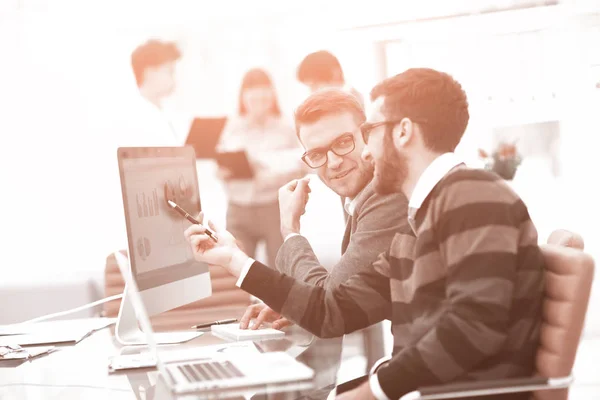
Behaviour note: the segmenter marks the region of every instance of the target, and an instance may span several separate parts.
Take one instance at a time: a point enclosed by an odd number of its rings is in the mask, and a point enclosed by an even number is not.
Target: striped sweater
[[[392,360],[378,371],[379,383],[389,398],[394,399],[420,387],[450,382],[528,376],[533,372],[534,356],[538,342],[543,284],[543,259],[537,244],[537,232],[521,199],[496,175],[480,170],[456,167],[437,184],[423,203],[415,218],[416,238],[409,231],[396,234],[389,251],[380,256],[373,269],[352,277],[334,290],[304,284],[255,262],[242,284],[243,288],[306,329],[320,336],[336,336],[362,328],[385,318],[392,318],[394,349]]]

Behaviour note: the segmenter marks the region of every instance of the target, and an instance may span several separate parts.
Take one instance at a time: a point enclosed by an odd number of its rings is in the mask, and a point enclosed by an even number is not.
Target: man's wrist
[[[284,236],[284,243],[292,237],[296,236],[300,236],[300,234],[298,233],[294,233],[294,232],[292,233],[287,234],[289,235]]]
[[[236,249],[232,255],[228,267],[229,272],[236,277],[239,277],[245,265],[250,257],[245,254],[242,250]]]
[[[236,282],[236,286],[240,288],[242,287],[243,282],[255,261],[255,260],[249,257],[248,257],[245,263],[242,267],[238,280]]]
[[[386,356],[375,362],[375,363],[371,368],[369,374],[369,386],[374,396],[377,400],[389,400],[388,396],[386,395],[381,386],[377,372],[380,368],[387,364],[391,360],[391,356]]]
[[[388,396],[385,393],[382,388],[377,374],[372,374],[369,378],[368,384],[372,394],[375,399],[380,400],[389,400]]]
[[[282,237],[286,238],[288,236],[292,234],[300,234],[300,223],[298,222],[296,223],[286,224],[281,226],[281,231]]]

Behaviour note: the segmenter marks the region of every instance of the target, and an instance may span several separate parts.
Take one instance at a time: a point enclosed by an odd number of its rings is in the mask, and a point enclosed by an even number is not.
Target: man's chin
[[[347,197],[351,198],[354,197],[354,191],[349,187],[346,185],[339,184],[335,185],[327,185],[334,193],[341,197]]]

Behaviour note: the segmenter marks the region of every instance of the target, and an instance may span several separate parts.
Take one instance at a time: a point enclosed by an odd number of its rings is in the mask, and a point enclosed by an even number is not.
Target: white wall
[[[226,9],[214,10],[212,16],[202,14],[202,3],[188,3],[188,8],[163,2],[142,3],[150,8],[142,14],[139,3],[111,1],[93,5],[69,1],[28,1],[21,8],[5,9],[0,16],[0,55],[0,129],[3,154],[0,158],[0,172],[4,188],[0,212],[3,261],[0,267],[3,285],[20,284],[32,280],[43,282],[67,281],[76,276],[95,279],[100,285],[106,255],[125,244],[120,190],[116,160],[116,148],[144,137],[137,123],[143,117],[138,108],[139,98],[129,63],[130,51],[151,36],[176,40],[182,48],[183,56],[177,71],[178,89],[166,105],[170,112],[187,115],[224,115],[234,110],[241,76],[246,69],[257,65],[266,67],[274,75],[283,109],[289,114],[307,92],[295,79],[296,65],[306,53],[323,48],[330,49],[339,55],[350,81],[367,91],[373,82],[374,61],[361,52],[370,50],[369,43],[345,43],[333,34],[330,25],[308,27],[311,21],[306,17],[291,18],[293,11],[256,9],[257,19],[249,20],[243,12],[228,14]],[[333,263],[338,254],[342,212],[324,230],[311,221],[321,220],[339,205],[339,199],[322,189],[318,195],[320,207],[314,207],[306,224],[307,234],[335,238],[317,243],[317,250]],[[207,202],[221,208],[213,213],[224,216],[223,196],[217,183]]]
[[[451,64],[459,69],[460,78],[476,86],[478,79],[489,79],[491,87],[502,89],[504,76],[501,70],[467,68],[493,49],[489,43],[475,40],[486,54],[461,53],[457,56],[436,44],[436,35],[455,41],[469,34],[464,23],[456,36],[448,35],[448,22],[436,22],[439,32],[424,23],[368,29],[337,29],[341,27],[403,19],[411,15],[405,6],[390,7],[391,2],[349,5],[334,1],[318,4],[320,13],[313,13],[317,3],[287,4],[280,2],[233,3],[173,2],[110,1],[94,4],[66,0],[58,1],[29,0],[0,8],[0,128],[3,153],[0,159],[0,174],[4,188],[0,210],[3,262],[0,267],[3,282],[34,280],[66,280],[74,275],[101,276],[107,253],[124,245],[122,208],[115,153],[117,145],[135,140],[137,92],[129,64],[131,49],[151,36],[176,40],[181,46],[184,54],[177,71],[179,87],[166,106],[171,111],[188,115],[223,115],[234,110],[241,75],[249,67],[261,65],[272,71],[284,110],[289,114],[307,91],[295,80],[295,66],[307,52],[325,48],[339,56],[349,82],[365,94],[380,77],[377,41],[408,38],[420,45],[429,45],[427,52],[421,51],[421,63],[437,63],[440,54],[455,58]],[[542,50],[552,77],[560,73],[557,85],[561,98],[550,107],[563,118],[566,134],[562,147],[564,180],[555,197],[558,210],[551,221],[582,232],[590,243],[598,243],[595,227],[587,222],[599,219],[594,185],[580,185],[581,176],[590,179],[600,125],[596,116],[599,94],[590,84],[600,78],[585,65],[600,64],[596,43],[600,41],[595,16],[565,20],[563,13],[541,13],[536,19],[527,14],[519,19],[509,18],[513,25],[496,16],[484,23],[469,22],[479,29],[502,31],[533,24],[538,27],[555,25]],[[333,262],[339,251],[340,224],[334,220],[325,229],[314,222],[333,214],[338,200],[324,190],[312,199],[305,229],[315,237],[319,252]],[[489,135],[489,119],[502,122],[505,112],[474,102],[472,132],[464,151],[474,151]],[[202,199],[223,219],[223,197],[216,182],[209,199]],[[520,71],[517,63],[511,74],[527,84],[536,71]],[[388,60],[388,73],[400,72],[404,64]],[[426,13],[431,3],[423,3],[414,13]],[[549,90],[539,83],[537,87],[545,93]]]

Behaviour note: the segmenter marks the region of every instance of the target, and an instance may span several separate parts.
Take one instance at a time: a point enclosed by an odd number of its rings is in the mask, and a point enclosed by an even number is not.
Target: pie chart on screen
[[[137,239],[136,246],[138,254],[142,260],[146,260],[147,258],[151,253],[151,247],[149,239],[145,237],[141,237]]]

